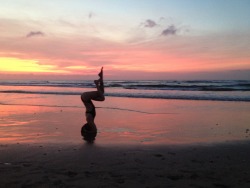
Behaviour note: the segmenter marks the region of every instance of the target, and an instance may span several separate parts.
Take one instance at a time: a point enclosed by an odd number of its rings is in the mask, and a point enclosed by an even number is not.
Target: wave
[[[164,99],[172,99],[195,100],[204,100],[227,101],[250,101],[250,80],[189,80],[185,81],[167,80],[155,80],[135,81],[137,80],[129,81],[126,80],[122,81],[107,80],[105,82],[106,92],[106,96],[115,97],[147,98]],[[32,94],[62,95],[81,95],[82,91],[87,91],[92,90],[89,88],[95,88],[93,81],[76,81],[73,80],[69,81],[0,81],[0,93]]]
[[[0,82],[0,85],[5,86],[40,86],[45,87],[43,86],[50,87],[67,87],[84,88],[91,88],[96,86],[92,83],[88,81],[83,82],[77,81],[24,81],[16,82],[10,81],[6,81],[4,82]]]
[[[189,91],[250,91],[250,82],[248,81],[161,81],[163,82],[144,83],[134,84],[130,84],[126,86],[122,86],[126,89],[134,89],[155,90],[168,90]]]
[[[203,93],[189,92],[185,93],[179,92],[126,92],[107,92],[106,91],[105,96],[112,97],[119,97],[138,98],[142,98],[163,99],[172,99],[193,100],[202,100],[223,101],[239,101],[250,102],[250,96],[247,92],[245,95],[241,95],[233,93],[232,95],[212,93]],[[54,95],[80,95],[83,93],[79,91],[38,91],[18,90],[3,90],[5,91],[0,91],[0,93],[6,93],[27,94],[35,94]]]
[[[113,81],[107,80],[109,81],[105,81],[105,88],[121,88],[127,90],[166,90],[189,91],[250,91],[250,80],[238,80],[216,81],[217,80],[210,81],[206,80],[184,81],[144,81]],[[76,81],[8,81],[0,82],[0,86],[40,86],[64,88],[94,88],[95,84],[91,81],[81,81]]]

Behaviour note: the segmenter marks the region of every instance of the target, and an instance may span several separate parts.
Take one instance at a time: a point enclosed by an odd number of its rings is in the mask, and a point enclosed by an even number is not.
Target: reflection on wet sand
[[[238,140],[249,140],[250,136],[249,126],[250,122],[249,112],[250,110],[250,103],[238,102],[193,101],[171,100],[147,99],[138,99],[107,97],[105,104],[96,102],[95,105],[103,108],[97,108],[98,115],[96,119],[96,123],[98,130],[98,135],[93,143],[98,144],[160,144],[158,145],[173,144],[204,143],[231,141]],[[63,143],[67,142],[74,143],[82,143],[81,128],[85,121],[85,107],[79,105],[79,96],[60,96],[48,95],[39,97],[35,100],[31,95],[27,95],[27,98],[21,102],[32,106],[6,105],[0,105],[1,120],[0,123],[0,138],[1,142],[30,142]],[[150,112],[150,114],[116,109],[111,108],[131,109],[139,111]],[[36,106],[34,105],[48,104],[51,102],[52,107]],[[62,108],[63,105],[79,106],[76,108]]]

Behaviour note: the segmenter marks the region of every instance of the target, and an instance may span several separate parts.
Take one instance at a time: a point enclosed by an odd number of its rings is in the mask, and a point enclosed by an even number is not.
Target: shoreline
[[[142,96],[133,96],[133,94],[117,94],[107,93],[106,92],[105,97],[124,98],[141,99],[145,99],[168,100],[175,100],[200,101],[204,101],[227,102],[246,102],[246,103],[250,102],[250,98],[237,98],[233,97],[225,98],[219,98],[215,96],[214,97],[208,96],[199,96],[192,98],[193,97],[180,96],[176,97],[174,93],[172,95],[168,96],[152,96],[148,95]],[[15,94],[22,95],[20,94],[33,95],[52,95],[61,96],[59,95],[66,96],[78,96],[82,94],[83,92],[81,91],[73,93],[69,92],[61,92],[61,93],[50,91],[43,92],[41,91],[38,92],[34,91],[11,91],[5,90],[7,91],[0,91],[0,94]],[[92,88],[87,88],[86,92],[87,91],[93,91],[89,89],[94,89]],[[8,105],[15,105],[13,104],[5,104]],[[5,105],[4,103],[1,105]]]

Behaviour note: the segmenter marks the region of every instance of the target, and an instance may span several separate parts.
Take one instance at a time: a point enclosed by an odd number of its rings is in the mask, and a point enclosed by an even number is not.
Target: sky
[[[108,0],[1,0],[0,13],[0,79],[93,79],[103,65],[106,79],[229,79],[250,79],[250,0],[244,0]]]

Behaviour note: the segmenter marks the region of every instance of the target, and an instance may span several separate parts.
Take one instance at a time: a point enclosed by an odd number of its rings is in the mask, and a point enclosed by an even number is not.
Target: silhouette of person
[[[97,129],[96,125],[94,121],[96,114],[96,112],[95,107],[92,101],[92,100],[97,101],[104,101],[105,99],[104,92],[103,73],[103,68],[102,66],[100,73],[98,74],[99,78],[98,80],[94,80],[94,82],[96,86],[97,91],[93,91],[85,92],[81,95],[81,99],[83,103],[85,106],[86,110],[85,114],[87,123],[84,125],[83,126],[81,130],[81,133],[85,140],[89,141],[93,141],[95,138],[97,134]]]

